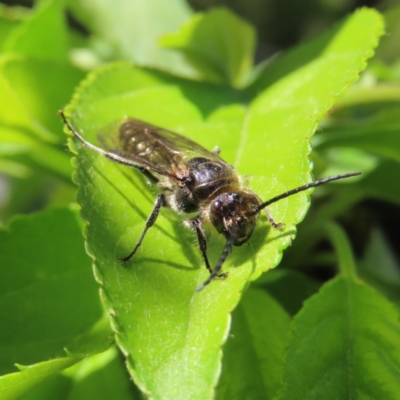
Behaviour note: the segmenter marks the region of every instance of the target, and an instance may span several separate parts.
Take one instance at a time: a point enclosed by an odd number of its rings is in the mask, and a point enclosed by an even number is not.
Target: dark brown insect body
[[[220,158],[218,149],[211,152],[192,141],[178,134],[136,119],[127,118],[120,124],[118,137],[99,137],[104,150],[84,140],[65,118],[64,114],[60,110],[60,115],[71,132],[87,147],[115,162],[137,168],[163,190],[158,196],[154,208],[138,241],[132,252],[121,260],[125,262],[131,258],[141,244],[147,231],[155,222],[162,206],[166,205],[178,212],[189,213],[197,213],[196,217],[187,220],[186,224],[196,230],[199,245],[206,266],[210,273],[210,277],[196,290],[201,290],[217,276],[226,276],[226,274],[219,274],[223,264],[233,246],[239,246],[247,242],[252,235],[261,210],[264,210],[271,225],[278,229],[281,225],[274,221],[266,208],[269,204],[304,190],[335,180],[360,174],[356,173],[335,176],[316,181],[294,189],[263,203],[255,193],[243,187],[234,168]],[[207,255],[207,242],[203,226],[203,222],[211,222],[218,232],[225,236],[227,243],[215,268],[211,268]]]

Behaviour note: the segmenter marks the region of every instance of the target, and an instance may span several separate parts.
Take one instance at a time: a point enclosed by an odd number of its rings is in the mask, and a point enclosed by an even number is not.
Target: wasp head
[[[241,191],[239,192],[226,192],[219,195],[213,200],[210,206],[210,220],[219,233],[223,234],[227,240],[234,234],[234,238],[233,245],[240,246],[249,240],[253,232],[259,216],[259,212],[254,212],[260,203],[257,196],[253,192]]]

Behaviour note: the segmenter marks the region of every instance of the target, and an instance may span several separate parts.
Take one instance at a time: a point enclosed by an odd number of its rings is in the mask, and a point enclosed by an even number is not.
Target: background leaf
[[[34,172],[37,177],[45,172],[65,182],[70,182],[71,168],[69,157],[65,150],[64,138],[60,129],[60,120],[56,113],[57,108],[61,108],[66,103],[72,89],[83,76],[82,72],[68,64],[57,61],[18,56],[3,56],[0,62],[0,89],[2,93],[0,100],[0,156],[2,160],[2,170],[11,175],[16,175],[22,178],[29,178]],[[29,203],[32,199],[24,196],[16,202],[21,203],[22,198]]]
[[[56,113],[57,107],[61,108],[67,101],[72,89],[84,77],[83,72],[67,64],[52,61],[13,56],[9,56],[1,58],[0,69],[0,86],[2,90],[0,118],[0,126],[17,129],[52,143],[64,140],[59,131],[59,119]],[[44,80],[48,85],[43,85]],[[50,109],[49,104],[53,105]]]
[[[111,399],[120,400],[132,400],[141,399],[139,391],[134,387],[128,378],[126,369],[121,356],[115,347],[104,352],[87,358],[40,384],[20,399],[25,400],[79,400],[84,399],[89,400],[102,399],[107,400]]]
[[[318,150],[322,152],[327,149],[349,147],[355,149],[363,150],[372,154],[378,155],[395,161],[400,162],[400,124],[398,120],[397,110],[395,108],[386,110],[370,118],[361,121],[353,127],[345,127],[341,126],[325,129],[323,133],[318,135],[316,141]]]
[[[103,318],[96,323],[89,331],[77,338],[73,343],[71,348],[75,353],[70,353],[65,357],[61,357],[28,366],[17,365],[21,372],[12,373],[0,377],[0,394],[2,399],[7,400],[19,399],[22,396],[28,393],[30,394],[24,398],[38,398],[42,400],[55,397],[46,397],[61,392],[62,396],[66,398],[66,387],[72,386],[72,393],[82,391],[90,394],[90,384],[87,382],[69,386],[68,382],[55,375],[65,370],[68,374],[68,368],[80,362],[77,366],[76,379],[79,381],[90,375],[91,370],[98,368],[108,362],[110,358],[110,353],[106,351],[112,344],[112,337],[108,318]],[[108,386],[103,377],[103,383],[97,385],[105,390]],[[114,367],[114,378],[120,378]],[[119,390],[119,394],[124,394],[123,390]],[[110,349],[113,353],[115,356],[115,349]],[[73,374],[70,370],[69,375]],[[73,398],[73,396],[67,398]]]
[[[13,31],[15,27],[19,25],[22,21],[30,15],[30,10],[23,7],[13,6],[15,7],[9,7],[3,4],[0,4],[0,49],[2,49],[4,44],[7,40],[8,35]]]
[[[196,14],[175,33],[165,35],[159,42],[162,46],[181,50],[191,64],[198,68],[204,80],[214,82],[229,84],[235,87],[240,87],[244,85],[252,67],[255,48],[256,33],[252,26],[225,8],[216,8],[205,14]]]
[[[317,398],[322,395],[328,399],[355,397],[362,393],[367,393],[371,396],[378,397],[382,396],[387,399],[396,399],[398,391],[400,361],[398,357],[399,351],[399,320],[398,315],[390,304],[369,287],[356,282],[351,282],[343,278],[337,278],[322,288],[320,293],[307,302],[305,306],[293,323],[284,373],[283,389],[278,399],[303,399],[307,396]]]
[[[75,338],[93,325],[102,313],[95,284],[91,275],[91,262],[85,252],[81,237],[81,225],[76,211],[65,209],[56,209],[27,217],[20,217],[13,220],[9,228],[0,230],[0,263],[3,267],[0,271],[2,275],[0,287],[0,310],[2,325],[0,334],[1,352],[0,364],[2,373],[14,371],[13,364],[17,362],[21,364],[31,364],[64,354],[64,348]]]
[[[0,378],[0,393],[3,399],[10,400],[18,399],[23,395],[27,393],[48,378],[80,361],[83,357],[65,357],[47,361],[45,361],[28,367],[24,367],[21,372],[5,375]]]
[[[63,61],[67,61],[67,36],[64,12],[64,0],[44,0],[39,2],[35,11],[23,22],[19,24],[9,33],[3,47],[6,52],[22,54],[33,57]]]
[[[334,244],[343,274],[323,286],[319,293],[306,302],[305,306],[292,322],[292,330],[285,363],[282,388],[278,399],[326,398],[330,399],[360,397],[367,393],[368,397],[395,399],[399,390],[400,361],[399,352],[400,343],[398,339],[400,331],[399,316],[394,307],[371,288],[359,281],[355,275],[353,258],[349,244],[345,235],[337,225],[329,225],[329,235]]]
[[[120,0],[118,4],[96,0],[74,0],[69,2],[75,16],[91,30],[108,48],[108,57],[112,59],[123,59],[131,61],[138,65],[151,67],[169,72],[173,74],[194,78],[198,76],[197,71],[188,64],[180,54],[167,49],[163,49],[157,46],[157,41],[165,34],[175,31],[180,25],[184,23],[191,14],[191,10],[183,0],[149,0],[144,2],[140,0]]]
[[[274,298],[286,311],[290,316],[294,316],[302,307],[304,301],[319,290],[319,286],[318,282],[312,280],[302,273],[292,270],[279,268],[270,271],[266,274],[264,274],[252,284],[258,288],[261,288],[266,290],[270,296]],[[284,259],[286,261],[286,253]]]
[[[273,399],[280,383],[282,362],[289,328],[290,317],[283,308],[267,292],[252,288],[245,292],[241,301],[232,314],[232,327],[227,342],[224,347],[224,353],[221,378],[217,388],[216,399]]]

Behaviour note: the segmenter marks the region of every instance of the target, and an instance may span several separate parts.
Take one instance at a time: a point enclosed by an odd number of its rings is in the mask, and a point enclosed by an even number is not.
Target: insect
[[[185,220],[185,224],[196,231],[199,247],[206,267],[211,275],[195,290],[200,291],[216,277],[227,277],[226,273],[219,273],[233,246],[240,246],[247,242],[252,235],[261,211],[264,211],[270,224],[275,228],[283,227],[283,223],[276,223],[266,207],[271,204],[300,192],[332,181],[359,175],[359,172],[333,176],[306,184],[283,193],[264,202],[253,192],[242,186],[239,176],[232,166],[219,157],[219,148],[214,149],[212,153],[188,138],[168,130],[137,119],[125,118],[119,126],[119,135],[114,141],[102,143],[104,149],[98,147],[85,140],[68,121],[63,112],[59,111],[61,118],[72,134],[86,147],[117,163],[139,169],[152,182],[160,187],[161,192],[157,197],[154,207],[136,244],[130,254],[120,259],[124,263],[132,258],[141,244],[148,230],[156,221],[162,206],[167,206],[180,213],[197,213],[196,217]],[[207,240],[203,225],[209,221],[221,235],[225,236],[226,244],[215,267],[211,267],[207,254]]]

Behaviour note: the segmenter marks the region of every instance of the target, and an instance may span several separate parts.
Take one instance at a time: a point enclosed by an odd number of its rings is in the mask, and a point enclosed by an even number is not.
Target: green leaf
[[[11,400],[18,399],[23,395],[33,392],[33,398],[36,390],[43,395],[42,388],[36,389],[37,386],[47,382],[57,374],[84,360],[84,364],[77,365],[76,380],[80,381],[95,370],[94,365],[98,368],[105,365],[110,359],[110,353],[105,351],[109,349],[112,343],[112,336],[108,318],[103,318],[94,325],[92,329],[77,339],[74,345],[75,354],[69,353],[67,357],[62,357],[28,366],[17,365],[21,372],[13,373],[0,377],[0,395],[3,400]],[[50,383],[50,389],[53,394],[60,387],[59,383],[56,388]],[[75,390],[85,389],[85,384],[73,386]],[[61,388],[65,394],[65,382],[61,382]],[[48,386],[45,384],[44,392],[48,391]],[[104,353],[97,356],[95,356],[99,353]],[[104,390],[106,385],[102,385]]]
[[[3,45],[6,41],[9,34],[30,14],[30,10],[26,8],[17,6],[12,6],[12,7],[4,5],[5,4],[0,4],[0,49],[2,51]]]
[[[96,286],[91,273],[91,262],[84,249],[80,225],[76,211],[65,209],[57,209],[25,217],[14,218],[7,229],[0,230],[0,264],[3,266],[0,271],[0,319],[2,323],[0,334],[0,373],[13,371],[13,363],[31,364],[61,355],[64,347],[90,327],[102,315]]]
[[[249,93],[258,93],[286,76],[290,76],[293,72],[304,73],[308,83],[331,95],[330,102],[338,100],[357,79],[359,74],[365,67],[366,59],[371,57],[380,37],[384,32],[384,23],[382,17],[375,9],[361,8],[343,22],[332,29],[310,41],[300,45],[280,57],[265,68],[260,76],[249,89]],[[323,70],[325,74],[320,79],[312,74],[305,73],[314,69]],[[342,86],[340,90],[334,87],[336,81],[341,77],[345,76],[350,78],[341,79]],[[311,111],[310,116],[314,116],[315,112]]]
[[[168,49],[161,48],[156,44],[163,35],[177,30],[191,15],[191,10],[183,0],[120,0],[117,7],[114,3],[100,0],[73,0],[69,2],[76,17],[95,34],[95,36],[109,48],[110,58],[117,59],[123,59],[131,61],[138,65],[151,67],[169,72],[173,74],[193,78],[198,78],[198,72],[179,54]]]
[[[41,383],[37,386],[33,388],[27,393],[18,399],[22,400],[51,400],[55,399],[60,400],[68,400],[68,392],[71,386],[71,380],[63,374],[59,373],[47,379]]]
[[[326,166],[321,174],[321,177],[326,177],[334,175],[347,173],[350,171],[362,171],[363,175],[357,178],[354,178],[349,181],[343,181],[344,184],[349,183],[353,184],[358,181],[363,179],[364,175],[374,170],[379,165],[380,159],[379,157],[363,150],[358,149],[354,147],[334,147],[321,150],[318,154],[324,159]]]
[[[399,307],[400,303],[400,266],[393,248],[383,231],[375,227],[370,234],[370,239],[367,244],[365,252],[362,258],[358,264],[358,273],[365,281],[378,290],[391,301]]]
[[[310,181],[310,166],[306,156],[309,152],[309,140],[322,118],[332,107],[338,96],[343,94],[350,83],[357,79],[358,74],[365,66],[365,58],[372,55],[372,49],[376,46],[379,35],[383,33],[383,21],[375,10],[361,9],[348,19],[329,41],[313,61],[292,72],[275,83],[256,98],[251,105],[245,124],[235,164],[240,172],[254,176],[250,186],[262,199],[267,199]],[[276,221],[284,221],[287,233],[297,223],[303,219],[308,205],[308,196],[299,194],[274,204],[269,208]],[[279,252],[272,246],[264,246],[258,253],[264,260],[274,260],[273,265],[279,261]],[[278,249],[286,248],[291,240],[290,236],[280,237]],[[282,233],[272,230],[267,236],[271,241]],[[276,71],[281,66],[284,70],[286,60],[277,60]],[[259,277],[261,269],[256,269],[251,279]],[[362,27],[369,26],[367,32],[361,33]]]
[[[198,250],[193,247],[193,235],[182,227],[177,216],[167,210],[163,211],[157,223],[157,228],[151,231],[143,248],[147,252],[139,255],[140,264],[134,263],[130,268],[123,268],[117,258],[128,253],[152,208],[153,198],[141,176],[120,168],[91,152],[85,152],[86,156],[78,158],[78,173],[75,179],[88,190],[79,190],[79,201],[85,204],[82,215],[84,219],[92,221],[87,233],[89,253],[95,254],[98,268],[95,276],[105,284],[104,297],[108,309],[115,311],[115,328],[120,332],[117,336],[120,346],[128,356],[129,366],[135,365],[134,378],[141,387],[159,397],[164,393],[179,397],[196,396],[191,398],[209,398],[212,394],[211,384],[215,381],[215,371],[219,362],[218,345],[222,344],[227,326],[228,312],[218,308],[212,313],[208,312],[207,302],[215,303],[212,298],[204,300],[195,295],[194,290],[205,276]],[[105,68],[91,77],[82,87],[77,98],[81,112],[73,121],[79,128],[83,126],[89,140],[96,142],[95,136],[100,127],[122,115],[132,115],[175,130],[191,132],[209,148],[219,145],[225,150],[228,158],[234,158],[234,150],[237,146],[244,114],[243,107],[233,105],[210,114],[207,121],[203,121],[198,108],[182,96],[182,90],[189,94],[193,84],[182,82],[181,87],[161,82],[156,84],[157,74],[150,81],[151,73],[126,65]],[[197,84],[197,93],[193,92],[194,99],[201,103],[206,96],[221,98],[216,88]],[[213,261],[221,251],[222,240],[217,238],[214,244]],[[182,363],[194,363],[193,368],[181,368]],[[166,264],[163,260],[165,253],[170,254]],[[104,187],[103,196],[96,190]],[[220,132],[218,139],[213,136],[216,132]],[[95,170],[104,170],[98,175]]]
[[[397,399],[400,388],[400,344],[399,339],[400,331],[399,316],[392,306],[376,292],[364,284],[339,277],[324,286],[319,293],[307,301],[303,309],[295,318],[292,325],[292,336],[289,343],[283,377],[283,388],[278,399],[288,399],[292,400],[310,398],[338,399],[351,398],[372,398]]]
[[[204,80],[221,83],[229,84],[235,87],[240,87],[244,85],[252,67],[255,48],[256,34],[255,29],[249,24],[225,8],[215,8],[204,14],[196,14],[180,28],[178,32],[166,35],[158,42],[161,46],[179,49],[191,64],[198,69]]]
[[[65,151],[64,143],[65,139],[60,132],[60,121],[56,113],[67,101],[73,88],[83,75],[81,71],[66,64],[53,61],[11,56],[3,57],[0,63],[0,89],[2,93],[0,100],[0,156],[5,157],[2,163],[9,169],[5,172],[13,174],[12,165],[20,164],[22,168],[16,168],[17,174],[20,169],[31,169],[37,173],[39,169],[44,169],[49,173],[70,182],[71,167],[69,158]]]
[[[66,27],[64,13],[64,0],[43,0],[38,3],[36,10],[25,21],[21,23],[9,34],[3,47],[6,52],[13,53],[17,53],[32,57],[62,61],[66,61],[68,56]]]
[[[142,399],[139,390],[134,387],[129,379],[123,359],[115,347],[113,347],[102,353],[87,358],[42,383],[20,399],[25,400],[92,400],[137,400]]]
[[[400,37],[400,4],[395,2],[385,9],[384,17],[387,24],[387,30],[388,34],[379,49],[377,53],[378,59],[382,60],[389,65],[395,63],[398,59],[399,56],[398,41]]]
[[[398,110],[389,110],[384,113],[384,118],[385,122],[382,121],[382,116],[377,120],[371,119],[364,123],[358,124],[353,127],[340,127],[325,130],[323,134],[318,134],[318,150],[323,151],[334,148],[346,147],[360,149],[368,152],[377,155],[400,162],[400,124],[398,121]],[[395,113],[397,120],[393,119]]]
[[[29,177],[32,173],[32,171],[26,166],[21,163],[9,160],[4,159],[0,159],[0,171],[5,174],[12,177],[19,178],[25,178]]]
[[[350,187],[347,188],[347,195],[351,192],[356,196],[358,200],[370,197],[392,202],[396,204],[400,204],[400,186],[398,182],[394,177],[399,176],[400,172],[400,166],[398,162],[388,161],[382,161],[375,170],[371,172],[361,180]],[[346,196],[345,191],[343,187],[343,196]]]
[[[47,174],[60,178],[65,182],[70,183],[70,178],[72,171],[69,155],[63,152],[61,146],[55,146],[42,142],[38,139],[34,139],[28,134],[19,129],[12,129],[0,127],[0,159],[4,166],[10,165],[11,170],[5,169],[4,172],[12,176],[14,175],[24,177],[29,177],[34,171],[37,175],[44,169]],[[27,172],[21,175],[16,171],[20,169]],[[15,171],[11,168],[13,164],[17,167]]]
[[[10,56],[0,59],[0,90],[2,94],[0,101],[0,124],[8,128],[14,128],[38,137],[39,139],[54,143],[65,139],[56,134],[60,132],[60,122],[56,112],[66,104],[74,86],[82,79],[83,73],[70,65],[49,60],[39,60],[30,58]]]
[[[0,127],[0,155],[1,157],[19,154],[23,154],[29,152],[31,148],[37,144],[37,141],[28,135],[26,133],[16,129],[4,127]]]
[[[297,236],[296,240],[286,253],[284,261],[286,267],[294,268],[299,265],[299,260],[304,260],[312,253],[313,248],[320,239],[322,233],[321,229],[326,221],[332,220],[341,215],[352,212],[352,208],[358,203],[365,199],[374,198],[395,203],[400,203],[400,186],[397,181],[392,178],[400,173],[400,168],[399,164],[391,161],[381,161],[372,172],[362,174],[359,179],[352,180],[352,183],[347,180],[330,185],[333,187],[331,199],[322,203],[317,212],[312,214],[302,226]],[[329,189],[324,187],[323,190]]]
[[[320,399],[372,398],[397,399],[400,388],[400,328],[399,315],[391,304],[384,299],[374,290],[358,280],[352,271],[353,259],[346,236],[336,225],[329,225],[330,236],[338,253],[339,263],[345,275],[336,278],[323,286],[319,293],[306,302],[303,308],[293,321],[283,374],[282,388],[278,400],[288,399],[292,400],[310,398]]]
[[[26,367],[20,372],[10,374],[0,377],[0,395],[3,400],[11,400],[18,399],[25,394],[50,377],[54,376],[56,374],[82,360],[82,357],[78,357],[65,357],[39,363],[32,366]]]
[[[279,386],[283,358],[289,327],[290,317],[282,307],[270,296],[264,291],[252,288],[245,293],[240,303],[232,314],[232,326],[227,342],[224,347],[224,353],[221,378],[216,393],[216,399],[272,399]]]
[[[334,247],[337,254],[337,258],[339,262],[339,266],[342,276],[346,278],[356,280],[356,269],[351,247],[345,234],[343,230],[339,226],[331,222],[327,222],[326,227],[328,237]]]
[[[53,358],[52,360],[25,366],[18,364],[20,371],[0,377],[0,398],[5,399],[16,399],[28,392],[37,385],[88,356],[108,350],[113,340],[108,317],[93,323],[101,316],[101,309],[98,298],[96,286],[91,275],[90,261],[85,253],[81,236],[81,230],[76,211],[65,209],[56,209],[27,217],[14,218],[8,230],[0,230],[0,263],[7,266],[2,272],[0,291],[0,318],[4,324],[1,334],[1,368],[3,373],[11,370],[11,364],[16,362],[30,364],[44,359]],[[68,346],[68,357],[55,358],[62,354],[64,346]]]
[[[212,399],[220,368],[220,349],[229,328],[229,313],[236,305],[248,281],[255,279],[264,271],[276,266],[281,257],[282,249],[289,245],[294,234],[294,227],[304,216],[309,203],[307,194],[303,193],[274,204],[270,209],[276,220],[286,223],[283,231],[270,229],[263,216],[249,244],[233,251],[225,265],[230,277],[215,282],[198,294],[194,289],[208,277],[200,253],[194,244],[194,234],[184,229],[180,217],[170,210],[163,209],[154,227],[148,233],[139,251],[125,268],[117,259],[130,253],[153,207],[155,193],[151,191],[143,176],[111,162],[79,144],[71,146],[77,151],[75,182],[79,185],[78,200],[82,207],[82,217],[89,222],[86,233],[89,253],[96,259],[96,277],[101,284],[104,303],[112,316],[118,344],[127,357],[130,371],[137,385],[152,398]],[[90,75],[77,91],[67,114],[71,122],[88,141],[98,145],[97,134],[113,134],[123,116],[133,116],[184,134],[209,149],[219,144],[223,158],[236,166],[239,172],[254,176],[248,184],[263,200],[310,181],[309,148],[309,140],[319,120],[333,106],[332,91],[340,94],[365,66],[365,57],[370,56],[378,36],[366,34],[363,41],[354,41],[352,49],[346,36],[355,24],[358,30],[360,15],[371,25],[382,27],[382,21],[374,11],[365,10],[356,14],[337,35],[317,61],[285,77],[253,101],[247,109],[245,104],[236,104],[238,97],[216,87],[171,78],[124,64],[108,66]],[[224,244],[223,237],[208,229],[209,255],[213,266],[219,258]],[[334,58],[345,59],[350,66],[340,68],[334,75],[322,68]],[[356,59],[347,59],[348,52],[356,52]],[[358,58],[361,45],[363,57]]]
[[[346,96],[339,101],[338,102],[335,107],[335,110],[339,110],[343,108],[354,106],[373,104],[397,103],[400,99],[400,87],[397,85],[391,85],[384,84],[380,85],[376,85],[371,87],[358,86],[352,87],[346,95]],[[389,117],[384,122],[388,122]]]
[[[69,372],[72,382],[68,395],[68,400],[110,399],[117,400],[138,400],[142,399],[139,390],[133,387],[128,375],[122,358],[116,348],[113,347],[106,352],[87,358],[73,368],[71,372],[67,371],[63,374],[65,375]],[[55,397],[48,399],[51,400]]]
[[[319,284],[309,279],[303,274],[296,271],[279,268],[262,275],[258,280],[252,284],[258,287],[265,289],[275,300],[279,302],[289,315],[294,316],[302,307],[304,301],[318,291]],[[297,240],[294,243],[296,246]]]
[[[386,236],[381,229],[375,228],[371,232],[369,242],[362,259],[359,264],[363,270],[380,277],[380,279],[400,284],[400,266],[393,248],[391,246]],[[378,269],[376,268],[376,264],[380,263],[381,261],[383,265]]]
[[[30,129],[40,137],[46,140],[52,140],[53,138],[50,133],[40,127],[35,126],[28,112],[24,107],[14,90],[13,91],[12,85],[4,75],[3,71],[0,69],[0,91],[2,95],[0,99],[0,124],[8,128],[11,127],[16,126],[22,129]],[[0,68],[3,66],[0,63]]]

